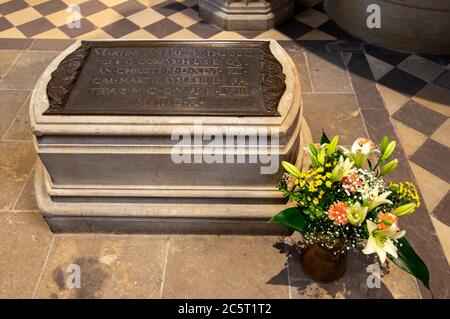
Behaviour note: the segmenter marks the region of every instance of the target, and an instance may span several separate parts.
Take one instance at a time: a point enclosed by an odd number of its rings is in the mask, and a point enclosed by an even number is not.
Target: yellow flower
[[[315,199],[314,197],[313,204],[318,205],[319,201],[316,197]]]
[[[325,185],[327,186],[325,187],[331,188],[332,184],[330,181],[326,181]]]
[[[297,185],[299,184],[299,180],[297,179],[296,178],[294,184]]]
[[[326,163],[325,166],[326,167],[328,168],[332,166],[330,163]]]
[[[319,180],[315,182],[315,186],[317,187],[322,185],[323,184],[322,180]]]
[[[304,187],[306,183],[306,181],[305,180],[301,180],[299,185],[301,186],[299,187]]]
[[[321,173],[324,172],[324,168],[323,167],[319,167],[318,169],[317,167],[317,172]]]
[[[331,178],[332,174],[333,173],[328,172],[327,174],[326,172],[326,178]]]

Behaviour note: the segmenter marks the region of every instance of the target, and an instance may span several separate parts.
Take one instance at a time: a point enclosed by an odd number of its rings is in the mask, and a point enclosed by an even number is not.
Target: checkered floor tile
[[[320,1],[310,1],[311,7],[297,5],[295,17],[287,23],[273,30],[266,32],[246,32],[230,34],[202,20],[198,15],[198,0],[8,0],[0,0],[0,38],[68,39],[79,38],[146,38],[150,39],[172,37],[176,34],[183,38],[189,37],[206,39],[213,38],[262,38],[267,37],[279,39],[322,40],[336,40],[329,25],[329,18],[324,12]]]
[[[366,45],[366,55],[380,91],[402,144],[409,158],[414,173],[424,198],[425,203],[430,213],[438,220],[446,225],[450,226],[449,214],[444,207],[448,208],[450,185],[450,176],[448,168],[450,164],[450,73],[448,57],[435,57],[401,53]]]

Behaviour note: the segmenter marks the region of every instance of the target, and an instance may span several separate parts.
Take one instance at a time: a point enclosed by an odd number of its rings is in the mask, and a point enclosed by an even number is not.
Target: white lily
[[[332,171],[332,175],[331,180],[334,182],[342,180],[343,177],[355,171],[354,164],[349,158],[344,159],[341,155],[338,162]]]
[[[369,140],[361,138],[358,138],[353,144],[351,148],[351,151],[349,155],[355,163],[355,165],[359,168],[361,168],[364,164],[367,159],[368,159],[371,152],[374,147],[374,143]]]
[[[379,206],[383,204],[393,204],[391,203],[393,202],[386,198],[392,193],[391,191],[387,191],[381,194],[379,194],[378,188],[369,189],[371,188],[366,184],[364,187],[364,194],[363,196],[367,198],[364,201],[364,206],[368,207],[368,211],[370,211]]]
[[[405,231],[397,231],[394,227],[389,229],[383,230],[378,230],[377,225],[373,222],[367,219],[367,227],[369,234],[369,238],[365,247],[362,251],[364,254],[368,254],[377,253],[380,259],[381,263],[384,263],[386,259],[386,252],[393,257],[396,258],[398,257],[397,253],[397,249],[394,244],[392,240],[394,239],[398,239],[404,236]]]

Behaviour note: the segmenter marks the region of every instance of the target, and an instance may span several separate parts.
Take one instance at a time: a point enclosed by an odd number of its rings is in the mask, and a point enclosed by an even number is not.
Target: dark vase
[[[329,283],[338,280],[345,274],[347,267],[347,255],[335,255],[332,251],[315,244],[306,247],[302,252],[300,257],[300,261],[304,271],[310,278],[318,282],[325,283]]]

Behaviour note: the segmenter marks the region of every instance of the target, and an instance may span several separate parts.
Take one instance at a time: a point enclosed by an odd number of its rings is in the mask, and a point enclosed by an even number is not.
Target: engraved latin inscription
[[[263,52],[257,42],[243,42],[239,45],[219,46],[201,44],[193,45],[172,43],[172,45],[131,46],[133,45],[112,46],[92,45],[89,54],[71,91],[64,106],[53,113],[74,114],[125,115],[129,114],[170,115],[222,115],[226,114],[245,115],[279,115],[275,110],[270,110],[264,102],[263,67]]]

